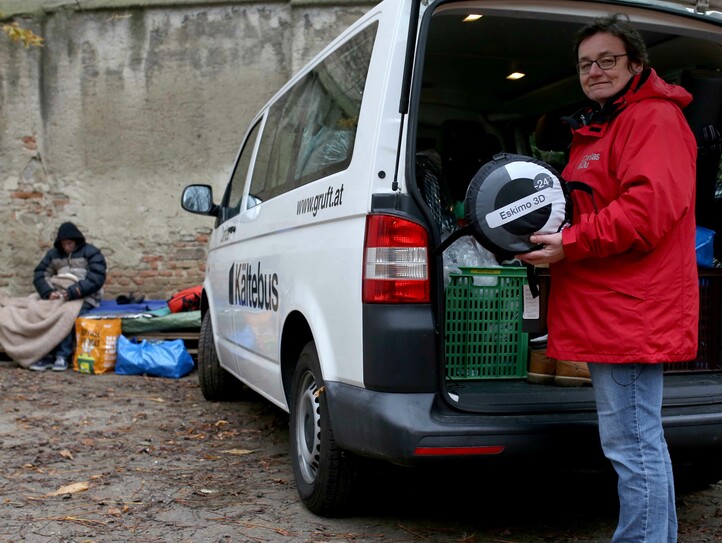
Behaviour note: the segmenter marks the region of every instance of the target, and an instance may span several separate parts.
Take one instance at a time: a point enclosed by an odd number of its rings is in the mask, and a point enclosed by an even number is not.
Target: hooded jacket
[[[50,277],[63,274],[71,274],[77,281],[67,288],[68,300],[83,299],[94,307],[98,306],[102,296],[102,289],[106,276],[106,264],[105,259],[100,250],[86,241],[84,236],[78,228],[71,222],[67,222],[60,225],[53,247],[45,255],[34,271],[34,285],[41,298],[47,299],[55,288],[47,281]],[[76,241],[76,247],[71,254],[66,254],[61,245],[61,240],[70,239]]]
[[[697,357],[699,292],[695,248],[695,229],[696,141],[681,110],[691,101],[691,95],[681,87],[666,83],[650,68],[634,77],[616,98],[609,100],[601,110],[584,112],[574,131],[570,159],[562,174],[565,181],[579,181],[591,187],[592,194],[577,190],[570,193],[574,206],[572,225],[561,233],[566,258],[550,266],[551,276],[548,355],[557,359],[613,363],[653,363],[689,361]]]

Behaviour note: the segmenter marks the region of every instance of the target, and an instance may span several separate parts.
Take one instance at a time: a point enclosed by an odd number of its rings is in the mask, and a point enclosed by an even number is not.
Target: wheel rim
[[[316,380],[311,372],[305,372],[296,405],[296,428],[295,433],[298,463],[302,477],[307,484],[312,484],[315,480],[318,470],[320,455],[320,409],[319,400],[316,394],[317,390]]]

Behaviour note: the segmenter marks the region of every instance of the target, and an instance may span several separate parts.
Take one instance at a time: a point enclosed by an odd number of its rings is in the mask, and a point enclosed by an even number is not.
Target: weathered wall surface
[[[188,182],[210,183],[219,197],[247,126],[257,111],[292,74],[374,3],[289,1],[265,2],[143,1],[69,2],[0,0],[0,11],[45,38],[45,47],[27,49],[0,34],[0,222],[3,242],[0,246],[0,290],[14,296],[32,293],[32,270],[54,239],[59,223],[73,220],[91,242],[102,249],[109,263],[106,299],[131,291],[162,299],[180,289],[202,282],[206,243],[213,220],[188,214],[180,209],[180,192]]]

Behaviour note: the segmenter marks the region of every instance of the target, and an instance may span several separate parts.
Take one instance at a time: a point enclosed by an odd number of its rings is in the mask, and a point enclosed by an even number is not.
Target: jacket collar
[[[596,103],[589,107],[582,108],[569,117],[562,118],[575,131],[585,127],[589,126],[591,132],[603,133],[602,126],[609,122],[615,117],[630,103],[637,100],[633,98],[648,80],[654,72],[651,68],[645,68],[643,71],[633,76],[621,90],[615,95],[605,102],[604,106],[600,106]]]

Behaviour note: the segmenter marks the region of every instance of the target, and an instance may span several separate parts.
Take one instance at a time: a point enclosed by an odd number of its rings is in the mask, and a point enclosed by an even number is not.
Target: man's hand
[[[67,300],[68,298],[67,291],[63,290],[62,291],[58,290],[54,290],[49,296],[49,300]]]

